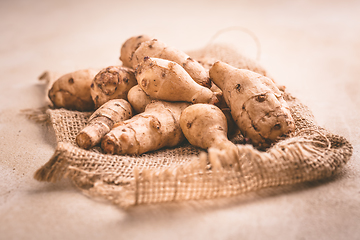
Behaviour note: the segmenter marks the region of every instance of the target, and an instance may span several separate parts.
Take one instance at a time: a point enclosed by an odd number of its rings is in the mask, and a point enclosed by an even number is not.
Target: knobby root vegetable
[[[79,147],[86,149],[89,149],[94,146],[100,143],[102,137],[109,132],[115,123],[121,122],[128,119],[133,116],[132,109],[130,103],[123,99],[114,99],[107,102],[95,111],[89,118],[88,123],[86,127],[82,129],[76,137],[76,141]]]
[[[139,85],[136,85],[130,89],[128,93],[128,100],[131,105],[135,111],[135,112],[139,113],[144,112],[147,105],[154,99],[145,93]]]
[[[195,104],[186,108],[182,113],[180,119],[180,125],[184,135],[190,144],[205,149],[216,148],[225,152],[227,156],[222,163],[225,166],[238,163],[239,155],[237,146],[229,140],[227,136],[228,130],[227,119],[223,112],[216,106],[208,104]]]
[[[294,130],[295,126],[294,121],[292,117],[287,103],[283,98],[283,94],[276,86],[272,80],[249,70],[239,69],[218,60],[211,68],[209,73],[212,80],[218,86],[222,89],[224,98],[231,111],[232,116],[245,138],[250,139],[252,143],[260,148],[264,148],[268,147],[274,142],[285,136]]]
[[[94,103],[91,96],[90,91],[90,87],[92,83],[93,78],[98,72],[98,70],[92,69],[85,69],[69,73],[62,76],[55,81],[48,93],[48,97],[56,108],[65,108],[71,110],[86,111],[90,111],[94,110]]]
[[[144,91],[146,94],[155,99],[170,101],[183,101],[195,103],[208,103],[213,104],[218,101],[216,94],[209,89],[196,83],[184,69],[177,63],[163,59],[145,57],[144,61],[136,68],[135,75],[139,85]]]
[[[152,39],[141,43],[134,53],[132,60],[133,66],[131,66],[135,69],[143,61],[144,57],[149,57],[165,59],[171,61],[175,62],[182,66],[195,82],[202,86],[209,87],[211,86],[211,82],[209,78],[207,70],[203,67],[200,63],[193,59],[185,53],[175,48],[168,46],[161,42],[156,39]]]
[[[138,155],[147,152],[157,150],[164,147],[172,147],[177,145],[185,139],[180,127],[179,121],[182,110],[186,108],[190,103],[180,102],[173,103],[171,102],[157,101],[149,104],[143,113],[136,115],[130,119],[115,125],[111,131],[102,138],[101,146],[105,153],[116,154],[122,155],[123,154]]]
[[[123,66],[127,67],[132,68],[133,64],[132,61],[135,50],[139,47],[142,42],[147,41],[152,39],[149,36],[145,35],[138,35],[140,36],[135,36],[130,38],[124,42],[121,48],[120,54],[120,58],[118,58],[122,61],[123,65]]]
[[[130,89],[137,84],[134,74],[133,70],[129,68],[118,66],[111,66],[101,70],[101,71],[97,73],[91,85],[91,90],[90,92],[96,108],[100,107],[102,105],[108,101],[112,99],[127,99],[127,94]]]

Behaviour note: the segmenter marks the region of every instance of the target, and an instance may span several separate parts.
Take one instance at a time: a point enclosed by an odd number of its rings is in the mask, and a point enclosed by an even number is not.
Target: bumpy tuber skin
[[[129,68],[118,66],[111,66],[104,69],[97,73],[91,85],[91,89],[90,93],[95,105],[95,109],[99,107],[108,101],[112,99],[127,99],[127,94],[130,89],[137,84],[134,74],[133,70]]]
[[[149,36],[145,35],[138,35],[140,36],[136,36],[132,37],[125,41],[121,48],[120,54],[120,58],[118,58],[122,61],[123,65],[123,66],[131,68],[133,65],[132,61],[135,50],[139,47],[141,43],[152,39]]]
[[[132,108],[129,102],[123,99],[114,99],[107,102],[99,108],[90,116],[89,121],[86,127],[82,129],[76,137],[76,141],[79,147],[86,149],[89,149],[100,143],[102,137],[109,132],[115,123],[121,122],[128,119],[132,117]]]
[[[215,93],[208,88],[202,86],[196,83],[184,69],[177,63],[163,59],[145,57],[144,61],[136,68],[135,75],[139,85],[144,91],[146,94],[155,99],[170,101],[183,101],[195,103],[208,103],[213,104],[218,101]]]
[[[86,111],[90,111],[94,110],[94,103],[91,97],[90,88],[92,81],[94,77],[98,72],[98,70],[92,69],[85,69],[69,73],[62,76],[55,81],[48,93],[48,97],[56,108],[65,108],[71,110]]]
[[[190,144],[204,149],[215,148],[222,150],[227,154],[226,163],[222,163],[225,165],[235,163],[239,160],[239,155],[237,146],[230,141],[227,136],[228,134],[228,130],[227,119],[223,112],[217,107],[213,105],[207,104],[195,104],[186,108],[182,113],[180,119],[180,125],[184,135]]]
[[[128,93],[128,100],[131,105],[135,111],[135,112],[139,113],[144,112],[147,105],[152,102],[153,98],[146,94],[139,85],[136,85],[130,89]]]
[[[171,61],[175,62],[182,66],[195,82],[202,86],[211,87],[211,82],[207,70],[198,62],[183,52],[175,48],[168,46],[161,42],[156,39],[154,39],[141,43],[134,53],[132,60],[132,66],[134,69],[143,61],[144,57],[149,57],[165,59]]]
[[[281,91],[277,88],[272,80],[254,72],[247,70],[235,68],[223,62],[217,61],[211,68],[209,74],[214,83],[222,89],[224,98],[231,111],[232,116],[245,138],[250,139],[252,143],[260,148],[264,148],[269,147],[272,143],[285,136],[294,130],[295,126],[294,121],[291,115],[288,105],[284,99]]]
[[[147,152],[157,150],[164,147],[172,147],[177,145],[185,139],[180,127],[179,120],[182,110],[186,108],[190,103],[180,102],[175,103],[160,101],[149,103],[143,113],[136,115],[130,119],[115,125],[111,131],[102,138],[101,146],[105,153],[123,155],[123,154],[138,155]]]

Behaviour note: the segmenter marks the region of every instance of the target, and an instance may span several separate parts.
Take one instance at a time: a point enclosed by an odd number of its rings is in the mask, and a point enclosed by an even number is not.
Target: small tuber
[[[94,103],[91,96],[90,91],[90,87],[92,83],[93,78],[98,72],[98,70],[92,69],[86,69],[82,70],[78,70],[64,75],[55,81],[48,93],[48,97],[56,108],[65,108],[69,110],[88,111],[94,110]]]
[[[238,163],[239,155],[237,146],[228,139],[228,130],[227,119],[223,112],[219,108],[214,105],[206,104],[194,104],[186,108],[182,113],[180,119],[180,125],[184,135],[190,144],[205,149],[214,148],[222,150],[226,153],[227,157],[223,164],[228,165]]]
[[[145,111],[146,106],[154,99],[145,93],[139,85],[136,85],[130,89],[128,93],[128,100],[131,105],[137,114]]]
[[[107,102],[95,111],[89,118],[88,123],[86,127],[82,129],[76,137],[76,142],[80,148],[88,149],[100,143],[102,137],[110,131],[114,124],[128,119],[132,116],[132,108],[130,104],[126,100],[122,99],[114,99]]]
[[[134,71],[129,68],[118,66],[111,66],[101,70],[101,71],[97,73],[91,85],[91,90],[90,92],[96,108],[100,107],[102,105],[108,101],[112,99],[127,99],[127,94],[131,87],[136,86],[137,82],[134,75]]]
[[[144,61],[136,68],[135,75],[139,85],[142,88],[146,94],[155,99],[167,101],[184,101],[194,103],[208,103],[213,104],[218,101],[216,93],[212,92],[209,88],[204,87],[196,83],[184,69],[177,63],[163,59],[145,57]]]
[[[142,42],[147,41],[152,39],[149,36],[145,35],[138,35],[140,36],[135,36],[130,38],[124,42],[121,48],[120,53],[120,58],[118,58],[122,61],[123,65],[123,66],[131,68],[133,65],[132,61],[134,52],[139,47]]]

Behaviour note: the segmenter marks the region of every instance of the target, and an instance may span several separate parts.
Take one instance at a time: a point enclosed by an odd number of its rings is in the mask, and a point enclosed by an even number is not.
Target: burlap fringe
[[[50,117],[48,113],[47,114],[48,107],[43,107],[39,108],[27,109],[20,110],[21,114],[25,115],[29,120],[39,123],[50,123]]]

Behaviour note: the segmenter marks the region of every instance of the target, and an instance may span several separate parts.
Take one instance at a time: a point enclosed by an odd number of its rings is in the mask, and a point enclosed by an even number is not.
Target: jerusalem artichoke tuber
[[[86,127],[82,129],[76,137],[76,141],[80,148],[88,149],[100,143],[102,137],[110,131],[114,124],[128,119],[132,116],[132,108],[130,104],[126,100],[122,99],[114,99],[107,102],[95,111],[89,118],[88,123]]]
[[[136,36],[132,37],[125,41],[121,48],[120,54],[120,58],[118,58],[122,61],[123,65],[123,66],[131,68],[133,65],[132,61],[135,50],[139,47],[142,42],[147,41],[152,39],[149,36],[145,35],[138,35],[140,36]]]
[[[182,110],[186,108],[190,103],[180,102],[175,103],[160,101],[155,101],[146,106],[145,111],[125,121],[115,125],[111,131],[103,137],[101,144],[102,149],[107,153],[114,154],[127,154],[136,155],[151,151],[157,150],[164,147],[172,147],[177,145],[185,139],[180,127],[179,120]]]
[[[60,108],[65,108],[70,110],[87,111],[92,111],[94,108],[94,103],[91,96],[90,92],[90,88],[93,78],[97,74],[98,70],[92,69],[85,69],[69,73],[62,76],[55,81],[48,93],[49,98],[55,107]]]
[[[133,55],[132,62],[132,66],[134,69],[142,62],[145,57],[159,58],[175,62],[184,68],[186,72],[190,75],[192,79],[200,85],[209,88],[211,84],[208,73],[205,69],[200,63],[193,59],[185,53],[175,48],[168,46],[161,42],[156,39],[153,39],[148,41],[142,42],[136,50]]]
[[[146,94],[155,99],[170,101],[185,101],[195,103],[215,103],[218,101],[215,93],[208,88],[202,86],[196,83],[184,69],[177,63],[163,59],[145,57],[144,61],[136,68],[135,75],[139,85],[144,91]]]
[[[283,99],[282,92],[276,86],[272,80],[249,70],[239,69],[218,60],[211,68],[209,74],[214,83],[222,89],[224,98],[231,111],[233,118],[240,129],[244,137],[251,139],[252,143],[260,148],[268,147],[280,138],[293,131],[295,127],[287,102]]]
[[[145,93],[139,85],[136,85],[130,89],[128,93],[128,100],[131,105],[135,111],[135,112],[139,113],[144,112],[147,105],[154,99]]]
[[[131,87],[136,86],[137,82],[134,75],[134,71],[129,68],[118,66],[111,66],[101,70],[95,77],[91,85],[91,89],[90,93],[95,104],[95,108],[98,108],[109,100],[114,99],[127,99],[127,94]]]
[[[180,117],[180,125],[184,135],[190,144],[204,149],[215,148],[222,150],[227,154],[226,162],[223,162],[224,165],[234,164],[239,160],[238,147],[230,141],[227,137],[228,130],[227,119],[223,112],[216,106],[208,104],[195,104],[184,109]]]

